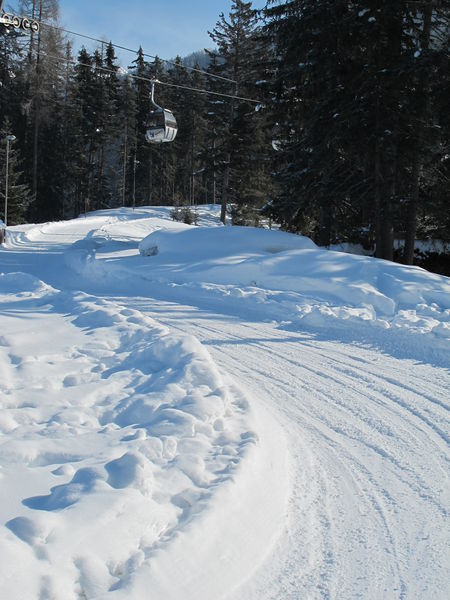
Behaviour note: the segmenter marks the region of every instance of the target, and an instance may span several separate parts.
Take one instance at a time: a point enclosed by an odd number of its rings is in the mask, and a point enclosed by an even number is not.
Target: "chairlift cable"
[[[230,94],[221,93],[205,90],[206,89],[195,88],[178,84],[174,84],[167,82],[159,81],[159,83],[168,87],[172,87],[209,95],[213,95],[220,96],[225,98],[238,100],[245,101],[257,104],[263,104],[260,100],[248,98]]]
[[[112,47],[138,55],[138,51],[112,42],[107,42],[98,38],[57,26],[44,22],[39,22],[40,25],[47,27],[86,39],[102,44],[107,44],[111,43]],[[184,69],[202,74],[202,75],[232,83],[236,83],[236,81],[230,78],[210,73],[206,71],[192,67],[181,65]],[[163,62],[176,67],[181,66],[172,61],[143,52],[142,51],[143,56],[154,60],[158,58]]]
[[[157,80],[157,83],[164,86],[186,90],[207,95],[212,95],[232,99],[244,101],[256,104],[263,104],[260,100],[212,91],[204,89],[191,87],[184,85],[171,83],[159,80]],[[42,52],[42,54],[53,60],[71,63],[76,66],[81,66],[114,74],[117,74],[117,71],[105,67],[87,63],[84,63],[63,57],[59,57]],[[129,78],[145,81],[151,83],[156,80],[150,78],[133,74],[122,68],[118,68],[118,72],[124,72]]]

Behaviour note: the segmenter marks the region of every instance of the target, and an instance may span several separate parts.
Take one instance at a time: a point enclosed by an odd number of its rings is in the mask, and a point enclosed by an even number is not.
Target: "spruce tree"
[[[0,214],[3,220],[10,226],[19,224],[24,222],[31,199],[29,187],[24,183],[23,174],[21,167],[22,162],[16,144],[17,140],[9,141],[8,164],[8,195],[7,214],[5,217],[6,185],[6,169],[7,137],[12,135],[11,124],[8,118],[4,118],[0,132],[0,178],[1,182],[0,191]]]
[[[407,103],[412,125],[407,135],[407,151],[409,162],[407,171],[406,200],[406,213],[404,217],[405,247],[403,261],[412,265],[414,258],[414,244],[418,226],[420,226],[420,213],[425,211],[430,221],[435,214],[444,227],[439,236],[446,236],[444,223],[450,224],[450,217],[440,201],[447,195],[450,165],[448,160],[450,136],[449,111],[444,109],[442,102],[447,103],[450,91],[450,57],[448,53],[450,46],[450,5],[444,2],[436,3],[430,0],[419,5],[408,6],[408,20],[411,25],[409,52],[407,56],[409,88]],[[436,201],[439,208],[436,215]]]
[[[136,147],[136,104],[135,89],[129,75],[121,78],[118,102],[120,120],[122,125],[119,131],[120,147],[118,171],[121,178],[118,193],[121,206],[130,206],[132,202],[133,184],[133,171],[134,151]]]
[[[246,186],[252,166],[247,157],[255,154],[255,144],[259,139],[254,130],[258,123],[254,115],[254,108],[250,102],[231,99],[227,101],[216,101],[216,109],[212,111],[215,124],[214,135],[216,162],[221,165],[222,177],[222,201],[221,220],[225,223],[225,213],[228,202],[234,204],[239,212],[239,207],[260,204],[260,196],[264,197],[262,186]],[[256,76],[254,66],[257,62],[255,58],[255,33],[257,25],[257,11],[252,8],[252,3],[235,0],[232,4],[228,19],[222,13],[210,36],[217,46],[218,60],[213,64],[217,73],[234,81],[234,85],[228,84],[228,94],[237,96],[247,97],[256,91],[252,83]]]
[[[224,98],[209,93],[205,98],[205,104],[204,111],[206,123],[206,129],[200,154],[205,171],[205,184],[209,191],[209,196],[212,203],[222,203],[222,209],[221,219],[224,223],[226,216],[226,206],[223,202],[224,196],[222,192],[223,170],[225,159],[225,150],[223,141],[224,129],[228,113],[228,101]],[[222,77],[224,66],[216,51],[206,51],[209,58],[208,72],[212,75]],[[230,89],[229,83],[214,77],[208,77],[206,83],[206,88],[213,92],[224,93],[229,93]]]
[[[55,97],[55,91],[60,89],[61,73],[63,69],[64,41],[61,31],[54,27],[42,26],[37,33],[31,32],[26,36],[28,46],[27,51],[25,74],[26,79],[23,93],[25,145],[24,150],[25,167],[30,180],[33,198],[32,214],[34,220],[38,220],[41,213],[48,216],[52,211],[52,206],[57,199],[52,196],[52,182],[42,176],[45,169],[45,151],[41,152],[43,143],[42,132],[45,130],[50,131],[59,125],[52,121],[56,113],[53,104]],[[59,13],[58,0],[21,0],[20,5],[20,10],[41,22],[57,25]]]
[[[161,149],[154,144],[149,144],[145,138],[148,116],[153,107],[150,100],[151,80],[162,78],[163,66],[161,61],[157,56],[152,64],[146,61],[141,47],[136,58],[133,62],[132,73],[136,76],[134,80],[136,104],[135,137],[136,145],[133,151],[133,188],[135,192],[135,201],[139,204],[158,204],[161,191],[162,181],[161,177],[162,169]],[[162,86],[156,86],[155,97],[157,104],[164,105],[164,91]]]

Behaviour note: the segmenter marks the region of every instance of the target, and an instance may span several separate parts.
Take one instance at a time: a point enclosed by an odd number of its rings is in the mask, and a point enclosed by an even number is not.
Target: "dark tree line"
[[[286,0],[269,0],[264,11],[253,10],[252,3],[235,0],[228,15],[221,14],[210,35],[216,49],[209,52],[209,78],[197,65],[188,70],[179,56],[172,63],[148,59],[141,49],[126,71],[119,68],[113,44],[105,43],[92,52],[82,48],[76,57],[57,26],[58,0],[25,0],[21,10],[48,24],[37,33],[25,34],[15,30],[0,29],[0,110],[2,171],[7,132],[17,136],[11,147],[10,225],[24,220],[37,221],[71,218],[87,210],[139,205],[221,203],[223,221],[230,206],[233,224],[257,224],[268,217],[288,230],[304,233],[323,245],[345,241],[363,244],[381,258],[394,259],[394,237],[406,240],[402,260],[412,264],[416,237],[429,237],[450,240],[449,180],[450,176],[450,2],[446,0]],[[162,80],[156,87],[156,102],[173,110],[180,126],[174,143],[155,145],[145,141],[145,125],[150,108],[149,96],[152,77]]]
[[[450,3],[445,0],[410,1],[406,0],[292,0],[284,3],[268,2],[266,32],[275,50],[269,67],[277,126],[278,145],[280,157],[276,171],[278,189],[269,210],[272,217],[290,228],[308,232],[324,246],[342,239],[376,247],[376,256],[392,260],[394,235],[405,239],[404,261],[411,264],[416,234],[449,240],[450,228],[449,187],[450,169],[449,140],[450,22]]]

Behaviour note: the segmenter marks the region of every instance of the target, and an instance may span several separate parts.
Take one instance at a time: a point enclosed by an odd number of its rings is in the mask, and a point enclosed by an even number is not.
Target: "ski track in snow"
[[[448,373],[428,366],[380,355],[372,350],[328,342],[318,342],[311,336],[282,331],[269,324],[242,324],[225,320],[215,327],[203,315],[198,318],[186,309],[183,320],[209,349],[216,361],[256,393],[277,413],[287,431],[294,479],[287,536],[274,563],[266,566],[269,575],[262,575],[263,585],[254,589],[250,587],[235,598],[255,597],[270,598],[445,598],[447,594],[448,554],[448,438],[442,431],[448,424]],[[181,320],[174,317],[165,321],[176,329]],[[170,307],[161,309],[160,319],[171,312]],[[422,577],[415,579],[419,569]]]
[[[78,572],[78,588],[89,598],[145,598],[147,581],[155,581],[153,599],[180,598],[244,600],[354,599],[446,599],[450,596],[449,509],[449,397],[448,304],[422,304],[417,311],[395,315],[390,326],[407,329],[393,332],[386,327],[367,328],[366,313],[343,306],[335,310],[316,302],[316,308],[300,307],[300,321],[294,318],[298,296],[250,287],[178,282],[177,286],[142,270],[142,259],[136,262],[131,282],[126,277],[126,258],[135,256],[135,242],[152,230],[178,226],[165,222],[164,212],[139,210],[128,223],[126,214],[90,217],[85,221],[31,227],[10,237],[9,248],[12,253],[35,251],[74,270],[77,280],[66,285],[86,290],[87,294],[64,293],[56,302],[56,313],[75,315],[75,326],[101,330],[100,312],[107,313],[103,326],[116,330],[116,347],[106,347],[97,339],[88,352],[72,352],[56,370],[65,373],[62,388],[79,390],[106,374],[124,378],[118,389],[139,388],[135,370],[139,363],[139,343],[147,347],[140,332],[143,326],[166,339],[169,331],[182,340],[189,333],[192,346],[222,384],[224,399],[241,398],[241,410],[232,410],[230,429],[242,435],[250,423],[263,439],[270,439],[270,423],[281,425],[287,441],[290,490],[286,518],[282,507],[282,496],[277,496],[278,522],[266,500],[264,507],[279,532],[268,531],[265,550],[258,552],[238,537],[239,523],[229,517],[229,540],[213,516],[224,504],[214,505],[211,482],[191,486],[192,496],[160,503],[171,508],[171,530],[175,534],[172,553],[159,554],[151,544],[168,539],[161,530],[127,558],[103,576],[104,565],[89,562],[89,554],[72,562],[67,578]],[[136,453],[116,454],[101,459],[106,476],[83,471],[78,479],[63,468],[61,472],[75,484],[89,487],[93,480],[118,491],[133,487],[130,470],[144,486],[148,476],[158,479],[158,472],[136,474],[143,465]],[[7,541],[12,560],[48,562],[48,524],[22,516],[9,519],[9,530],[33,547],[34,557],[20,552],[15,541]],[[38,359],[8,348],[9,338],[3,334],[0,346],[3,388],[20,389],[17,377],[25,377],[27,361]],[[99,430],[113,422],[113,441],[120,442],[114,430],[133,426],[138,418],[122,422],[117,411],[104,416],[106,403],[121,406],[102,389],[102,398],[86,404],[85,414]],[[38,314],[54,292],[29,279],[15,277],[16,294]],[[255,464],[255,453],[274,452],[282,488],[284,447],[260,446],[253,434],[247,455],[238,448],[247,435],[235,442],[233,456],[241,456],[242,470]],[[173,559],[186,560],[186,547],[193,552],[186,568],[194,583],[183,587],[161,575]],[[188,522],[191,542],[177,547],[177,535],[193,497],[195,510],[212,528],[209,538],[200,537],[202,518]],[[48,467],[49,461],[78,464],[87,458],[73,449],[26,458],[32,464]],[[241,545],[242,570],[230,559],[218,569],[212,544],[214,529],[225,556],[233,554],[233,536]],[[41,571],[41,597],[70,598],[58,593],[58,580],[49,565]],[[50,353],[43,354],[49,366],[38,385],[42,391],[53,383],[52,366],[62,361]],[[57,502],[60,510],[67,495],[57,490],[33,502]],[[44,280],[52,285],[67,281],[67,275],[51,272],[51,264]],[[30,427],[33,407],[24,397],[21,410],[27,416],[21,424]],[[214,446],[214,432],[204,456],[218,456],[225,445]],[[14,431],[14,417],[2,415],[4,433]],[[85,361],[85,371],[66,372],[73,361]],[[254,519],[253,534],[264,529],[264,513]],[[258,421],[245,411],[247,397],[254,410],[264,416]],[[127,432],[128,443],[142,444],[145,439]],[[110,299],[104,301],[92,296],[96,288]],[[235,488],[251,495],[238,477]],[[197,555],[194,549],[205,543],[208,552]],[[240,388],[221,380],[228,373]],[[194,570],[202,560],[204,580]],[[203,477],[218,465],[200,469]],[[62,525],[60,512],[52,530]],[[64,423],[72,407],[65,406]],[[66,531],[62,527],[58,552]],[[155,564],[153,572],[147,573],[148,564]],[[20,440],[18,451],[27,448]],[[189,363],[185,353],[182,368]],[[46,298],[40,305],[35,296]],[[419,312],[423,321],[416,327]]]

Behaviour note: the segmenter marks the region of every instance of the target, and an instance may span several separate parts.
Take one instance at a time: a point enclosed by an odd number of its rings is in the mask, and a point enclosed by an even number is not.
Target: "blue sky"
[[[170,59],[178,55],[185,56],[191,52],[213,46],[207,32],[213,29],[221,12],[228,14],[232,4],[231,0],[59,0],[62,26],[68,29],[136,49],[141,45],[146,53]],[[120,57],[122,63],[131,63],[135,56],[123,52]],[[74,38],[75,49],[84,43],[88,49],[92,49],[93,45],[78,38]],[[262,8],[266,4],[265,0],[254,0],[253,8]],[[6,0],[5,5],[17,8],[18,1]]]

